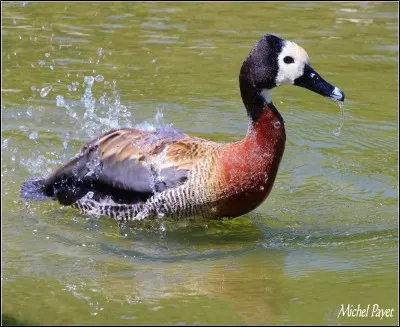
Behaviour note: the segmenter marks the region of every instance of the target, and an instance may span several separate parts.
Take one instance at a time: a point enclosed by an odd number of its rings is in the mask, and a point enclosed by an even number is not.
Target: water
[[[344,125],[345,118],[344,113],[344,102],[339,102],[339,106],[341,113],[341,119],[340,126],[334,129],[333,131],[333,135],[338,136],[340,136],[341,131]]]
[[[2,264],[3,324],[175,324],[336,324],[398,324],[398,316],[382,319],[337,317],[341,304],[365,305],[378,303],[381,308],[398,308],[398,11],[395,3],[166,3],[53,3],[16,2],[2,4]],[[252,46],[266,31],[296,41],[307,50],[313,66],[325,79],[345,92],[346,123],[337,137],[331,132],[339,126],[337,104],[301,88],[285,86],[272,90],[272,98],[285,120],[287,135],[286,149],[274,187],[268,199],[253,212],[232,220],[210,221],[152,221],[119,230],[113,220],[86,216],[52,202],[27,203],[18,196],[21,183],[28,178],[46,175],[78,152],[83,143],[113,128],[139,126],[150,129],[156,126],[171,126],[185,133],[222,142],[232,142],[243,138],[248,124],[238,88],[239,68]]]
[[[51,84],[50,86],[45,87],[41,89],[40,94],[41,97],[43,98],[47,96],[52,89],[52,88]]]

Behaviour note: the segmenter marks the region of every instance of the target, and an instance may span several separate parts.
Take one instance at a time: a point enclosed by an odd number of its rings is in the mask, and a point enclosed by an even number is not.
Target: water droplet
[[[38,133],[36,132],[32,132],[31,134],[30,132],[29,139],[33,140],[38,138]]]
[[[65,104],[64,97],[62,95],[58,95],[56,98],[56,105],[57,107],[61,107],[65,106]]]
[[[85,76],[84,78],[84,82],[89,85],[93,85],[94,80],[93,76]]]
[[[340,126],[334,129],[333,131],[333,135],[337,137],[340,136],[341,130],[344,125],[344,119],[345,121],[344,112],[344,103],[343,101],[339,101],[338,103],[341,111],[341,121]]]
[[[2,149],[6,149],[8,146],[9,139],[3,139],[2,145]]]
[[[52,86],[50,84],[49,86],[42,88],[40,92],[40,96],[43,98],[47,96],[50,91],[52,90]]]
[[[337,137],[340,136],[341,131],[341,127],[338,127],[333,130],[333,135]]]
[[[104,77],[100,75],[98,75],[95,77],[95,81],[98,82],[103,82],[104,81]]]

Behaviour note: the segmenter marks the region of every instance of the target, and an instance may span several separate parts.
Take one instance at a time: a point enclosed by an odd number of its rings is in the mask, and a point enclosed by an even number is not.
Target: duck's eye
[[[283,61],[287,64],[294,63],[294,59],[291,57],[289,56],[285,56],[287,57],[284,57]]]

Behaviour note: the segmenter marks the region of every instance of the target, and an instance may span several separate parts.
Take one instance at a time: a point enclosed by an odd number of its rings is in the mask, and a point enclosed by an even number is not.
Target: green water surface
[[[308,324],[351,325],[398,324],[398,4],[393,2],[230,2],[91,3],[63,2],[2,2],[2,312],[3,324],[122,325],[205,325],[209,324],[254,325]],[[222,142],[233,142],[244,137],[248,124],[238,88],[238,75],[241,64],[255,43],[267,32],[297,42],[307,50],[313,66],[324,78],[346,93],[344,125],[338,137],[333,132],[342,122],[337,104],[305,89],[286,86],[273,90],[273,100],[285,119],[287,135],[286,149],[274,187],[268,199],[253,212],[232,220],[208,221],[161,221],[121,231],[111,219],[89,217],[53,202],[27,203],[19,197],[20,184],[27,178],[46,175],[77,152],[85,141],[110,129],[144,123],[162,123],[157,111],[163,112],[164,122],[192,135]],[[354,317],[339,316],[340,307],[349,305],[365,307],[376,304],[383,309],[394,309],[392,317]]]

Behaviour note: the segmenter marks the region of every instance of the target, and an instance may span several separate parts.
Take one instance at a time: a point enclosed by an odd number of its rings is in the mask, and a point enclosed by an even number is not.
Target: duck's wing
[[[71,204],[88,192],[88,182],[95,193],[96,187],[100,189],[108,188],[112,195],[112,190],[120,193],[121,191],[130,192],[134,195],[148,197],[155,192],[160,192],[166,189],[176,187],[184,183],[194,166],[205,154],[209,142],[194,138],[169,128],[152,131],[144,131],[136,129],[122,129],[109,132],[86,144],[77,156],[55,171],[45,182],[45,187],[47,195],[55,195],[62,204]]]

